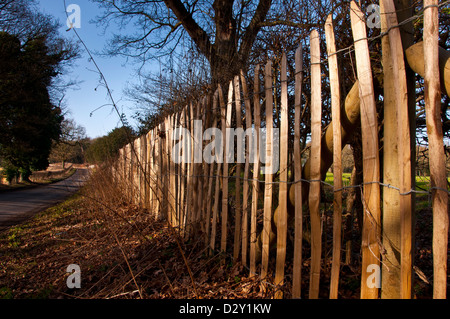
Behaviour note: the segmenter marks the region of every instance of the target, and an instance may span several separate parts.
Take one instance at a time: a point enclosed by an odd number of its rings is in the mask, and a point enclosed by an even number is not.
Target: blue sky
[[[111,105],[107,105],[97,110],[90,116],[91,111],[111,102],[103,85],[99,85],[99,75],[95,71],[93,63],[88,60],[88,56],[82,47],[82,57],[77,60],[71,71],[67,76],[81,82],[76,88],[68,90],[65,99],[65,104],[69,113],[67,117],[71,117],[79,124],[85,127],[88,136],[93,138],[105,135],[116,127],[121,126],[118,115],[113,109]],[[66,5],[77,4],[80,8],[81,27],[76,30],[93,54],[96,61],[104,75],[113,93],[113,97],[121,112],[125,114],[130,124],[134,126],[135,122],[132,118],[134,104],[126,100],[123,91],[130,83],[135,83],[138,79],[135,73],[135,69],[131,62],[126,63],[126,59],[121,57],[102,57],[93,53],[101,51],[112,34],[113,30],[107,29],[105,35],[102,35],[103,29],[90,22],[101,12],[97,5],[87,0],[66,0]],[[43,13],[51,14],[62,23],[61,36],[77,39],[72,29],[66,33],[67,27],[66,22],[67,18],[64,5],[64,0],[39,0],[39,5]]]

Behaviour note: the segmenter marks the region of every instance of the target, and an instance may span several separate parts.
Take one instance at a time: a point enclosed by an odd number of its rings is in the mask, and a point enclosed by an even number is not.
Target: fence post
[[[122,184],[124,188],[124,194],[126,198],[128,196],[128,186],[127,179],[128,163],[127,150],[127,146],[126,144],[123,148],[123,156],[122,160],[123,164],[123,173]],[[125,199],[129,200],[128,199],[128,198]]]
[[[146,207],[147,201],[147,190],[148,186],[146,182],[147,178],[147,142],[146,135],[142,135],[140,138],[140,156],[141,156],[140,160],[141,166],[140,168],[141,172],[140,179],[141,189],[140,204],[142,207]]]
[[[260,65],[256,65],[254,72],[253,105],[254,103],[254,123],[255,127],[253,141],[254,139],[255,145],[253,148],[254,152],[253,176],[252,189],[251,221],[250,232],[250,276],[254,276],[256,273],[256,255],[257,233],[257,215],[258,201],[259,187],[260,165],[260,145],[259,140],[261,123],[260,116],[260,78],[259,80],[260,72]]]
[[[228,222],[228,166],[230,151],[230,145],[233,145],[230,141],[230,137],[229,130],[227,130],[231,128],[232,104],[233,98],[233,81],[230,81],[229,85],[228,96],[227,95],[228,100],[226,108],[226,117],[221,120],[226,122],[222,122],[223,133],[225,130],[225,147],[223,167],[223,173],[222,206],[222,220],[221,243],[221,251],[226,251],[227,232]]]
[[[155,159],[154,152],[154,129],[153,129],[151,130],[150,130],[147,136],[148,142],[148,152],[149,170],[148,174],[149,186],[149,209],[152,215],[153,213],[154,215],[154,211],[155,207],[154,204],[155,192],[154,194],[155,186],[155,177],[154,168],[155,170],[154,162],[155,164],[154,157]]]
[[[163,206],[164,210],[164,216],[172,225],[171,217],[170,200],[169,196],[170,188],[170,177],[171,171],[170,173],[169,152],[169,148],[170,128],[169,126],[170,122],[169,117],[165,117],[163,124],[164,126],[163,149],[163,160],[164,190],[164,202]]]
[[[212,229],[216,227],[217,216],[216,211],[213,214],[213,221],[211,224],[211,217],[213,189],[214,170],[215,166],[213,160],[210,164],[209,169],[208,188],[207,192],[206,215],[206,224],[205,245],[207,245],[211,242],[212,238]],[[214,94],[213,98],[212,111],[209,122],[210,122],[213,129],[217,128],[217,122],[216,113],[215,113],[218,106],[217,94]],[[220,150],[214,149],[215,153],[215,159],[217,159],[217,152]],[[214,235],[215,237],[215,230]]]
[[[140,142],[139,138],[137,138],[132,142],[131,149],[131,156],[133,164],[132,176],[131,180],[133,187],[133,197],[132,201],[134,205],[139,205],[139,158]]]
[[[310,35],[311,75],[311,129],[310,176],[311,180],[310,185],[309,200],[309,204],[311,224],[311,267],[309,293],[309,299],[317,299],[319,295],[320,271],[322,245],[321,238],[321,222],[319,206],[320,204],[320,181],[321,177],[320,173],[321,155],[321,119],[322,115],[321,98],[321,76],[320,53],[320,40],[318,30],[313,30]]]
[[[272,210],[273,173],[269,172],[267,163],[269,160],[273,162],[273,139],[273,102],[272,87],[273,83],[272,78],[272,63],[270,60],[266,63],[265,70],[265,85],[266,129],[266,150],[265,180],[264,207],[263,232],[262,235],[262,254],[261,275],[261,279],[265,280],[268,272],[269,258],[269,250],[270,236],[272,232],[271,228]],[[266,290],[265,284],[263,284],[261,289]]]
[[[204,217],[203,202],[203,198],[204,190],[203,192],[204,184],[204,175],[205,173],[203,169],[203,140],[203,131],[205,127],[205,115],[204,111],[206,102],[206,98],[205,97],[200,100],[198,104],[197,115],[197,120],[201,120],[202,125],[197,133],[196,137],[198,150],[199,163],[197,163],[197,199],[197,226],[199,231],[204,231],[204,224],[202,220]]]
[[[279,196],[279,203],[276,223],[277,229],[277,252],[276,263],[275,284],[278,286],[282,286],[284,279],[284,271],[286,255],[287,225],[287,217],[288,181],[288,138],[289,134],[288,111],[287,71],[287,63],[286,54],[283,52],[281,63],[281,98],[280,123],[280,139],[279,144],[280,158],[279,169],[280,173]],[[275,298],[281,299],[283,296],[282,290],[278,290],[275,295]]]
[[[186,208],[185,204],[186,192],[186,185],[188,170],[187,171],[188,151],[188,137],[183,135],[182,144],[182,162],[179,168],[180,176],[181,180],[180,181],[179,212],[180,210],[180,221],[181,225],[180,232],[181,234],[181,230],[185,231],[186,225]],[[187,129],[187,106],[183,108],[181,116],[180,123],[183,128]]]
[[[208,207],[207,209],[209,198],[207,197],[208,193],[208,188],[210,180],[210,167],[214,163],[208,164],[203,155],[203,151],[206,144],[203,138],[203,132],[208,128],[210,128],[211,118],[211,113],[210,96],[206,95],[204,98],[202,113],[203,130],[201,139],[202,149],[202,168],[203,174],[201,186],[202,196],[201,206],[202,205],[202,230],[205,237],[205,248],[207,245],[208,239],[205,233],[209,232],[208,227],[209,229],[210,220],[206,218]]]
[[[151,210],[151,186],[152,188],[151,181],[151,168],[152,170],[151,163],[152,158],[151,153],[152,149],[151,140],[151,131],[150,131],[145,135],[146,143],[146,192],[145,197],[146,195],[146,200],[145,207],[149,210]]]
[[[372,79],[372,75],[364,15],[354,1],[352,1],[350,14],[354,41],[357,71],[359,83],[360,98],[363,153],[363,180],[364,184],[363,199],[363,205],[364,211],[362,237],[362,264],[361,287],[361,299],[374,299],[378,298],[378,289],[376,285],[369,284],[370,276],[369,266],[374,265],[379,266],[379,248],[378,243],[380,236],[380,200],[378,138],[378,129],[377,116]]]
[[[193,198],[193,186],[194,164],[194,143],[193,126],[194,114],[193,105],[191,101],[186,112],[186,118],[189,132],[191,132],[190,137],[190,149],[188,166],[187,181],[186,207],[185,211],[186,217],[185,216],[186,223],[185,238],[187,239],[190,235],[192,227],[192,222],[193,218],[192,214],[193,208],[192,210]]]
[[[163,176],[164,172],[163,163],[162,140],[161,136],[162,132],[162,124],[159,124],[157,130],[157,136],[156,140],[157,144],[157,155],[158,165],[157,163],[158,168],[157,172],[158,176],[157,185],[158,185],[157,190],[157,205],[156,218],[161,218],[162,211],[163,209],[162,205],[163,201],[163,191],[164,181]]]
[[[438,34],[439,30],[437,0],[425,0],[424,3],[425,10],[424,15],[424,50],[425,72],[425,99],[426,117],[430,157],[429,155],[430,174],[432,193],[433,223],[433,298],[438,299],[446,299],[447,273],[447,252],[449,220],[448,211],[448,200],[445,159],[443,143],[443,135],[442,124],[440,114],[440,103],[439,62]]]
[[[236,176],[235,181],[235,196],[236,200],[235,219],[234,248],[233,246],[233,259],[236,261],[239,255],[240,244],[241,236],[241,224],[242,209],[241,198],[241,180],[240,182],[242,166],[240,163],[239,158],[241,151],[237,146],[236,163],[236,168],[235,172]],[[239,76],[237,74],[234,78],[235,107],[236,113],[236,130],[242,129],[242,121],[241,96],[239,80]],[[237,145],[239,146],[242,141],[239,141],[239,136],[238,138]]]
[[[247,180],[249,176],[250,164],[250,155],[252,151],[253,147],[253,140],[252,136],[247,135],[245,144],[246,150],[243,184],[243,196],[242,235],[242,261],[243,265],[247,265],[248,237],[248,220],[249,202],[248,204],[249,196],[249,181]],[[246,131],[252,128],[252,120],[251,103],[249,98],[247,85],[246,81],[245,76],[241,69],[240,76],[244,99],[245,109]]]
[[[386,26],[389,30],[390,54],[392,61],[393,78],[395,85],[395,98],[398,122],[397,122],[398,152],[397,164],[399,168],[400,207],[401,216],[401,233],[401,298],[410,300],[412,291],[412,205],[410,192],[412,188],[411,181],[411,163],[410,132],[408,112],[408,97],[404,56],[400,32],[401,31],[393,26],[399,25],[393,0],[383,0],[386,13]],[[384,169],[390,169],[385,166]]]
[[[342,202],[342,179],[341,134],[340,95],[337,57],[336,53],[335,38],[333,26],[332,15],[330,14],[327,19],[325,25],[325,30],[330,79],[333,132],[333,174],[334,178],[333,187],[334,191],[333,212],[333,253],[330,288],[330,299],[338,299],[339,276],[341,255]]]
[[[173,130],[175,115],[177,114],[172,114],[167,117],[167,125],[166,132],[167,130],[166,142],[167,148],[168,168],[168,172],[165,173],[169,175],[168,178],[168,206],[169,204],[168,211],[169,219],[172,227],[176,227],[178,224],[176,220],[176,198],[175,177],[176,179],[175,170],[175,164],[172,159],[173,135]]]
[[[195,234],[197,233],[199,224],[200,208],[198,201],[200,195],[199,188],[200,180],[199,173],[200,165],[197,161],[199,145],[199,133],[202,133],[196,131],[196,126],[195,124],[199,117],[201,104],[199,100],[194,107],[193,111],[193,115],[191,120],[193,131],[192,129],[191,133],[193,140],[193,170],[192,185],[193,189],[192,204],[193,209],[192,212],[192,226]]]
[[[210,253],[214,252],[215,246],[216,235],[217,225],[217,221],[219,213],[219,199],[220,195],[221,165],[223,159],[223,152],[222,155],[222,161],[219,158],[218,154],[216,152],[215,156],[217,161],[218,161],[217,166],[215,182],[214,204],[213,211],[213,215],[211,231],[210,248]],[[219,94],[223,94],[221,89],[219,85],[219,87],[214,94],[214,100],[213,105],[215,105],[214,110],[218,107],[218,103],[217,99],[219,98]],[[223,102],[223,97],[219,99]],[[220,110],[222,110],[222,106],[219,106]],[[219,112],[220,115],[223,112]],[[223,129],[223,124],[222,127]]]
[[[386,252],[383,256],[382,281],[381,284],[381,298],[386,299],[400,299],[400,270],[401,238],[400,217],[401,213],[399,205],[400,201],[400,195],[398,190],[390,188],[383,188],[383,242]],[[383,138],[383,183],[388,184],[397,185],[399,178],[398,155],[398,143],[397,130],[398,122],[395,97],[395,83],[393,73],[393,64],[390,47],[389,36],[385,35],[382,39],[383,91],[383,109],[384,113]],[[386,16],[385,1],[380,1],[381,13],[381,32],[386,32],[388,29]]]
[[[160,205],[161,195],[161,179],[160,172],[161,168],[160,163],[160,157],[161,159],[160,153],[159,124],[158,126],[154,128],[154,158],[155,156],[154,163],[154,174],[155,172],[154,178],[155,182],[154,197],[154,211],[155,219],[159,218]]]
[[[177,163],[171,158],[174,168],[173,175],[174,173],[174,182],[173,189],[175,202],[174,203],[174,207],[176,224],[179,232],[181,223],[179,206],[180,200],[180,195],[179,188],[181,176],[179,170],[181,163]],[[171,152],[175,151],[174,150],[174,146],[176,145],[175,134],[176,129],[178,128],[181,115],[181,112],[177,112],[174,116],[172,131],[172,137]]]
[[[294,188],[295,207],[294,236],[294,249],[293,272],[293,279],[292,298],[301,298],[301,281],[302,259],[302,228],[303,224],[302,201],[302,184],[301,180],[302,176],[301,172],[302,168],[300,142],[301,114],[302,80],[303,82],[303,56],[302,47],[300,44],[295,53],[295,103],[294,136],[294,178],[296,182],[293,186]]]

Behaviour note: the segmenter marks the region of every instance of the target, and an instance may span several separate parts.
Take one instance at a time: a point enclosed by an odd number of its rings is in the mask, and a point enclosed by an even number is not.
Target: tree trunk
[[[214,48],[214,53],[210,58],[210,63],[212,79],[214,85],[217,84],[225,85],[236,75],[240,67],[237,63],[236,59],[237,55],[236,32],[236,22],[233,16],[233,1],[225,0],[214,0],[213,7],[215,14],[215,22],[216,30]]]

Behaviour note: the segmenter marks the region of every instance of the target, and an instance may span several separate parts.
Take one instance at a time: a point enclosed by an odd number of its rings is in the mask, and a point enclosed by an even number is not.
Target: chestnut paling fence
[[[354,1],[350,4],[357,80],[342,106],[339,88],[338,67],[331,14],[325,25],[327,60],[321,61],[319,33],[314,29],[310,35],[310,84],[311,136],[309,157],[302,170],[300,131],[302,107],[303,57],[301,46],[295,53],[295,71],[294,104],[289,103],[286,54],[282,58],[280,71],[273,70],[271,60],[262,68],[256,65],[251,92],[243,71],[233,79],[225,89],[218,85],[215,93],[189,103],[179,112],[169,115],[158,126],[121,149],[112,173],[117,183],[123,183],[125,191],[131,201],[146,208],[158,218],[164,218],[185,238],[202,236],[211,253],[226,252],[249,267],[251,274],[261,276],[263,289],[270,277],[269,258],[276,258],[275,276],[269,280],[281,287],[286,279],[285,273],[288,221],[288,213],[292,216],[294,233],[293,254],[292,297],[301,298],[302,258],[310,258],[309,298],[318,298],[322,257],[322,232],[319,189],[324,185],[333,189],[333,238],[330,298],[338,298],[342,246],[342,191],[349,187],[361,188],[364,213],[361,248],[361,298],[379,298],[380,288],[376,274],[386,266],[385,257],[380,251],[386,237],[381,215],[388,210],[387,195],[391,191],[398,202],[400,260],[398,267],[400,275],[397,287],[401,298],[411,298],[411,284],[413,272],[412,253],[412,205],[414,201],[411,171],[411,154],[404,53],[392,0],[384,0],[382,4],[383,62],[386,67],[384,77],[396,84],[394,90],[385,89],[385,112],[391,111],[394,129],[383,131],[396,140],[398,149],[389,162],[384,162],[384,172],[398,171],[396,179],[389,182],[380,171],[377,116],[365,22],[361,11]],[[429,193],[433,198],[433,213],[434,297],[445,298],[447,275],[448,194],[445,167],[434,162],[445,161],[439,127],[429,132],[430,166],[432,184]],[[427,123],[430,128],[441,123],[431,118],[439,109],[439,93],[438,63],[436,33],[438,22],[436,1],[429,1],[424,10],[424,50],[425,70]],[[340,119],[356,113],[362,129],[363,153],[363,185],[343,186],[341,159],[341,150],[349,134]],[[332,123],[326,128],[322,128],[321,63],[328,63],[332,111]],[[219,135],[204,134],[207,128],[217,128],[224,133],[233,126],[253,133],[245,135],[245,141],[237,139],[236,152],[226,146],[235,144],[233,135],[223,134],[222,149],[214,148],[212,162],[203,156]],[[311,256],[302,256],[302,236],[305,209],[309,211]],[[260,174],[265,163],[260,156],[270,159],[278,154],[277,171]],[[323,181],[324,173],[333,165],[334,181],[331,186]],[[332,151],[331,162],[323,161],[323,149]],[[258,232],[258,214],[262,211],[262,231]],[[292,149],[288,148],[289,139],[294,140]],[[284,297],[280,288],[275,297]],[[273,140],[275,132],[279,132],[277,141]],[[289,108],[295,119],[289,119]],[[237,158],[244,151],[244,160]],[[275,86],[279,95],[274,99]],[[265,139],[260,139],[261,132],[265,134]],[[269,249],[275,242],[276,250]],[[244,142],[241,149],[238,142]]]

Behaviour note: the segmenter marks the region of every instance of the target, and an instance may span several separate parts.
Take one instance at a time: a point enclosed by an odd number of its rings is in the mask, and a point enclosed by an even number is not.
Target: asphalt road
[[[82,186],[87,179],[89,174],[87,169],[79,169],[70,177],[57,183],[21,190],[12,191],[0,193],[0,232],[12,226],[20,223],[33,216],[37,213],[62,201],[75,192]]]

